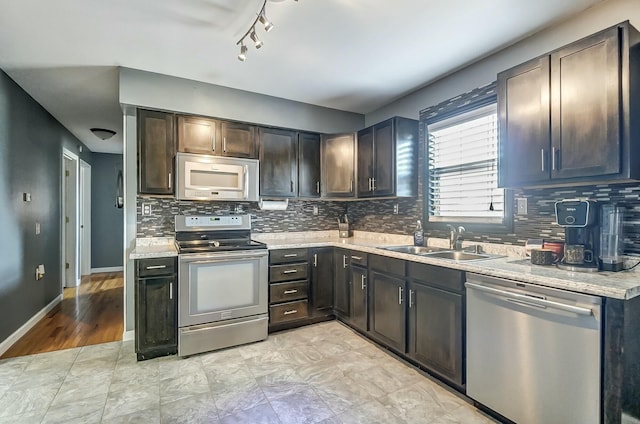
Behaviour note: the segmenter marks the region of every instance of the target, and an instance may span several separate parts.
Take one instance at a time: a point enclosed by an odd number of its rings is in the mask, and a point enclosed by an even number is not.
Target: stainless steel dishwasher
[[[467,396],[519,424],[600,423],[601,387],[601,299],[597,297],[469,273],[465,285],[467,289]]]

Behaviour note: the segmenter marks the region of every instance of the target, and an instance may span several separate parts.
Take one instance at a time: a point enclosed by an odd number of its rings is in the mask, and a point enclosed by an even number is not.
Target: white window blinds
[[[428,212],[430,221],[445,221],[491,223],[502,221],[504,214],[504,190],[497,188],[498,174],[497,170],[498,140],[497,107],[494,103],[428,125]]]

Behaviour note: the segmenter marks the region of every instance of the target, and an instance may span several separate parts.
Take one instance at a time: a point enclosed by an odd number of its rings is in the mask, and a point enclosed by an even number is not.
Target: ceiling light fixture
[[[268,0],[264,0],[262,7],[257,15],[257,17],[247,31],[236,44],[240,46],[240,53],[237,59],[243,62],[246,60],[247,47],[244,43],[246,38],[249,37],[253,42],[256,49],[260,48],[265,44],[258,37],[256,33],[256,26],[259,21],[263,25],[266,32],[273,30],[274,24],[266,17],[266,5]]]
[[[117,133],[114,131],[109,129],[97,128],[91,128],[90,130],[94,135],[103,140],[106,140],[114,136]]]

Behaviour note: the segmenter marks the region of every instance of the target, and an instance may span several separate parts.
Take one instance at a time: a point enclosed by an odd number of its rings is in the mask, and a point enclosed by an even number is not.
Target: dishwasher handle
[[[528,304],[538,306],[546,307],[585,316],[589,316],[593,315],[593,311],[588,308],[579,307],[552,301],[524,295],[494,288],[470,282],[465,282],[465,287],[487,293],[505,297],[509,300],[518,303]]]

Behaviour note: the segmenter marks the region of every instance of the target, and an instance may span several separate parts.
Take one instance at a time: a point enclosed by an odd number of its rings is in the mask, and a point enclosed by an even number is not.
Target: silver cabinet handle
[[[171,189],[172,185],[172,175],[170,172],[168,175],[168,188]]]
[[[369,177],[368,180],[368,190],[371,191],[372,191],[372,178]]]
[[[350,189],[349,191],[350,193],[353,192],[353,179],[351,179],[350,182]]]
[[[288,274],[295,273],[298,271],[295,269],[291,270],[289,270],[283,271],[283,274]]]
[[[551,168],[552,170],[556,170],[556,155],[557,149],[554,147],[552,147],[551,152]]]
[[[357,256],[353,256],[352,254],[351,258],[354,259],[358,260],[362,260],[364,258]]]
[[[403,288],[399,286],[398,289],[398,304],[401,305],[403,301],[402,294],[403,296]]]
[[[346,255],[343,255],[343,268],[347,268],[347,264],[346,259],[347,259]]]
[[[154,266],[146,266],[145,269],[147,270],[164,269],[168,266],[164,265],[156,265]]]
[[[223,137],[223,152],[226,152],[226,137],[227,136]]]
[[[291,290],[286,290],[282,293],[287,294],[291,294],[296,293],[299,291],[296,289],[289,289]]]
[[[298,312],[297,310],[288,310],[290,311],[286,311],[282,314],[284,315],[287,315],[294,314]]]
[[[216,142],[216,137],[215,124],[214,127],[212,138],[212,151],[215,152],[216,150],[215,146]]]
[[[320,194],[320,183],[318,180],[316,183],[316,190],[317,194]]]
[[[410,309],[413,305],[413,295],[414,291],[410,289],[409,292],[409,307]]]
[[[465,282],[465,287],[487,293],[505,297],[509,301],[523,304],[531,306],[546,307],[574,313],[580,315],[590,316],[594,314],[591,309],[565,304],[558,302],[537,298],[494,288],[469,282]]]
[[[292,192],[293,194],[294,190],[294,181],[290,181],[290,192]]]
[[[295,253],[293,254],[287,254],[283,255],[283,257],[288,258],[292,257],[296,257],[299,255]]]
[[[364,291],[366,287],[365,281],[366,279],[366,277],[363,273],[363,275],[361,275],[361,289]]]
[[[544,172],[545,170],[545,149],[541,149],[541,171]]]
[[[172,300],[173,298],[173,283],[170,283],[170,294],[169,299]]]
[[[374,178],[372,178],[372,190],[370,191],[375,191],[376,189],[376,179]]]
[[[314,253],[314,267],[317,267],[317,257],[318,257],[317,253]]]

